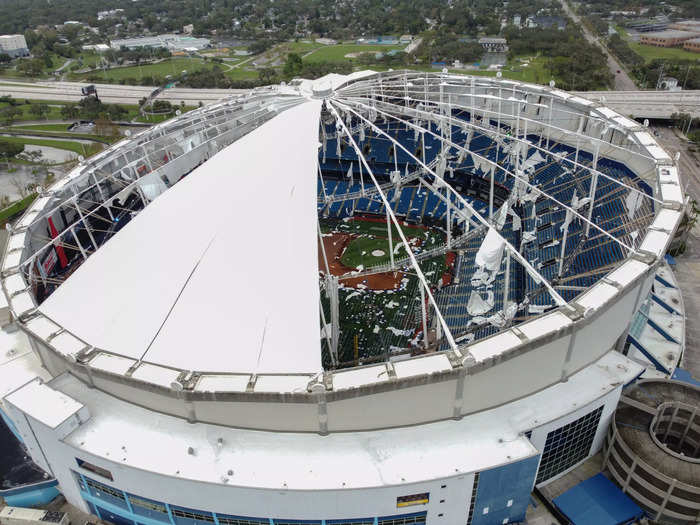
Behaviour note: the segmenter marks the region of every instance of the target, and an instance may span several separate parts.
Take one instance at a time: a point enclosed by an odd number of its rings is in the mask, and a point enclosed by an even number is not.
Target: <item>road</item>
[[[620,91],[634,91],[638,89],[635,83],[629,76],[621,65],[608,51],[606,47],[600,43],[598,39],[589,31],[580,18],[573,11],[568,4],[567,0],[559,0],[565,12],[582,30],[587,41],[599,47],[603,51],[607,58],[608,67],[615,79],[614,89]]]
[[[19,82],[0,79],[0,96],[9,95],[16,98],[25,98],[52,101],[80,101],[83,97],[80,89],[89,83],[67,82]],[[200,101],[206,104],[237,93],[248,93],[250,90],[234,89],[206,89],[174,88],[165,90],[157,98],[177,104],[183,101],[188,105],[197,105]],[[104,102],[137,105],[139,100],[149,95],[155,88],[151,86],[134,86],[107,84],[95,84],[100,99]]]
[[[696,379],[700,379],[700,224],[696,224],[689,234],[687,241],[685,253],[677,257],[674,271],[678,284],[682,291],[686,320],[686,348],[680,365],[690,372]],[[682,183],[688,196],[696,201],[700,202],[700,155],[689,152],[684,138],[675,128],[655,128],[658,135],[657,139],[670,155],[680,152],[680,157],[678,162]]]

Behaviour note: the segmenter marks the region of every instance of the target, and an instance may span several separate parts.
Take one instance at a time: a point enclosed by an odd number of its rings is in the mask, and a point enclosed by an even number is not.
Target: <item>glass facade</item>
[[[603,405],[578,419],[570,423],[550,432],[547,436],[537,477],[536,483],[538,484],[551,478],[573,466],[588,456],[602,415]]]
[[[157,501],[122,491],[73,471],[73,473],[82,496],[92,513],[105,520],[118,525],[157,525],[161,524],[180,525],[410,525],[426,523],[426,512],[379,517],[356,518],[323,520],[301,520],[277,518],[250,517],[211,513],[207,511],[188,508]]]

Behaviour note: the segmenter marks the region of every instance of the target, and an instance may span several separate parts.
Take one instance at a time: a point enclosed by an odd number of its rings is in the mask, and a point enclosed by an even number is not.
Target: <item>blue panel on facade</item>
[[[134,525],[133,521],[125,518],[119,514],[110,511],[98,505],[97,504],[96,508],[100,515],[101,519],[108,521],[116,525]]]
[[[21,507],[34,507],[47,504],[59,495],[55,480],[52,486],[45,486],[37,488],[21,490],[14,490],[12,495],[3,495],[6,504],[10,506]]]
[[[572,488],[553,500],[555,504],[574,525],[614,525],[630,523],[644,516],[644,511],[612,482],[601,473],[599,473]]]
[[[540,456],[535,456],[530,458],[479,473],[479,482],[471,525],[492,525],[522,521],[524,520],[530,496],[534,483]]]

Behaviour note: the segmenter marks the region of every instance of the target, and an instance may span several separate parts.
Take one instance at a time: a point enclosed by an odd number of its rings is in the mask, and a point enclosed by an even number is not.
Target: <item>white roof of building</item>
[[[448,420],[423,425],[374,431],[333,433],[324,437],[314,433],[279,433],[232,428],[202,423],[192,424],[183,419],[155,412],[123,401],[85,385],[73,376],[65,374],[53,380],[50,386],[88,406],[91,417],[63,440],[77,449],[106,459],[119,458],[119,463],[153,472],[176,473],[182,478],[218,483],[226,476],[229,485],[309,490],[387,486],[465,474],[535,455],[536,451],[522,432],[558,418],[597,399],[638,375],[642,367],[616,352],[610,352],[594,364],[574,374],[569,379],[523,399],[489,410],[467,416],[460,420]],[[188,454],[188,447],[192,447],[194,454]],[[224,446],[216,445],[220,438]]]
[[[260,373],[313,373],[321,371],[316,206],[318,134],[321,102],[313,100],[288,109],[218,153],[189,176],[156,199],[80,267],[40,308],[43,313],[92,346],[134,359],[187,370]]]

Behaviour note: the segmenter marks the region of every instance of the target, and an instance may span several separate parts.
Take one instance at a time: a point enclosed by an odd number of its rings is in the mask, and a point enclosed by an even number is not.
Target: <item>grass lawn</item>
[[[319,47],[319,49],[303,59],[310,62],[341,62],[349,60],[344,55],[351,53],[360,53],[387,52],[394,49],[403,50],[406,46],[378,45],[339,44],[337,45],[325,46]]]
[[[156,75],[165,77],[167,75],[179,75],[183,70],[192,71],[200,70],[209,66],[203,59],[195,58],[172,58],[153,64],[146,64],[139,66],[135,66],[118,67],[104,71],[93,71],[89,73],[73,74],[70,75],[72,79],[81,80],[91,76],[98,76],[105,79],[120,80],[128,78],[134,78],[138,79],[145,75]]]
[[[637,42],[633,42],[628,40],[628,44],[632,50],[644,58],[646,62],[650,62],[655,59],[684,60],[700,60],[700,54],[685,50],[681,48],[667,48],[645,45],[641,44]]]
[[[15,202],[6,208],[0,211],[0,225],[4,225],[7,220],[24,210],[36,199],[37,195],[36,193],[33,193],[20,200]]]
[[[325,47],[324,45],[313,42],[300,42],[285,42],[276,47],[275,50],[284,53],[297,53],[303,55],[315,49],[319,49]]]
[[[36,138],[28,138],[12,136],[0,136],[1,141],[27,145],[32,145],[56,148],[73,152],[80,155],[86,154],[86,158],[102,150],[103,144],[83,144],[79,142]]]
[[[50,101],[49,110],[47,114],[41,119],[29,111],[30,107],[29,105],[23,103],[15,106],[22,111],[22,114],[17,116],[16,121],[25,121],[48,120],[61,120],[63,118],[60,112],[62,104],[57,104],[56,101]],[[0,103],[0,110],[1,110],[9,105],[8,103]],[[19,101],[24,102],[24,99],[18,99]],[[43,101],[31,101],[34,102],[45,102]],[[46,100],[45,103],[49,104]]]
[[[382,222],[359,220],[338,223],[333,227],[328,227],[322,222],[322,231],[335,231],[351,233],[361,236],[348,243],[341,259],[342,264],[354,269],[361,264],[366,268],[386,263],[390,261],[388,237],[386,224]],[[411,225],[400,225],[403,232],[410,243],[412,238],[420,239],[421,249],[429,249],[444,241],[442,234],[438,231]],[[394,254],[396,259],[401,259],[407,256],[396,227],[392,225],[392,238],[394,246]],[[385,254],[378,256],[372,255],[373,250],[381,250]]]
[[[388,238],[368,237],[360,237],[349,242],[341,258],[341,263],[350,268],[358,268],[361,264],[364,269],[386,263],[390,261],[389,246]],[[407,256],[406,252],[400,240],[394,239],[394,255],[396,259],[402,259]],[[382,253],[374,256],[372,252]]]
[[[232,68],[232,69],[228,71],[224,71],[225,75],[232,79],[237,80],[258,79],[258,72],[255,70],[249,70],[242,67]]]

